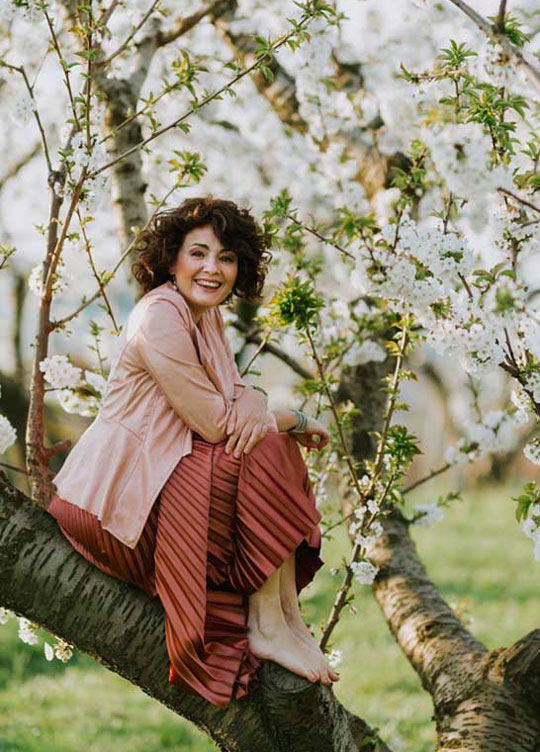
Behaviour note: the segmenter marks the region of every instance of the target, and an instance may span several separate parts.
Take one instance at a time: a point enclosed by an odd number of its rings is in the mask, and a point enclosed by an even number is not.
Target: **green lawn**
[[[216,749],[197,729],[85,655],[77,654],[66,664],[45,661],[42,642],[32,647],[18,640],[15,620],[0,628],[0,752],[96,752],[113,748],[118,752],[153,752],[182,749],[200,752]],[[416,527],[415,539],[429,571],[447,599],[465,611],[477,636],[491,648],[510,644],[538,625],[539,565],[534,561],[531,542],[523,535],[514,518],[514,505],[509,498],[520,490],[516,485],[463,493],[464,499],[446,511],[446,519],[429,529]],[[395,751],[426,752],[433,749],[434,736],[430,700],[393,640],[368,587],[356,585],[356,614],[346,612],[334,633],[333,646],[343,651],[343,662],[339,668],[342,677],[335,688],[336,695],[349,708],[377,727]],[[303,608],[306,619],[318,628],[327,613],[338,581],[328,570],[339,563],[343,535],[336,535],[333,541],[324,544],[323,555],[328,567],[318,573],[315,581],[304,591]],[[440,492],[434,485],[418,489],[411,503],[430,502]]]

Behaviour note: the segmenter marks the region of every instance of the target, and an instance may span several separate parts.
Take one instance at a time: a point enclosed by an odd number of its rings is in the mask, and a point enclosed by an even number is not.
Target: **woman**
[[[208,197],[187,199],[177,208],[158,213],[138,238],[139,257],[132,270],[144,293],[132,310],[122,333],[98,416],[80,438],[54,479],[56,490],[48,509],[73,547],[102,570],[159,597],[164,606],[170,682],[221,707],[257,688],[256,672],[262,660],[270,659],[313,681],[329,684],[338,679],[301,618],[297,595],[321,567],[319,517],[307,470],[296,441],[313,448],[325,446],[330,436],[324,425],[296,410],[268,410],[265,391],[242,383],[226,334],[219,306],[235,294],[250,300],[260,299],[269,257],[270,240],[248,211],[230,201]]]

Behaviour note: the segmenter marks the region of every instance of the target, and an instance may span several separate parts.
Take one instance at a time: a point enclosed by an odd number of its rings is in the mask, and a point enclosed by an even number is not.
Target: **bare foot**
[[[265,625],[258,624],[255,620],[248,620],[248,641],[250,649],[256,657],[273,661],[293,672],[306,678],[312,682],[322,680],[324,673],[324,664],[309,646],[287,627],[285,619],[281,617]]]
[[[292,632],[315,652],[324,662],[324,667],[329,681],[323,683],[329,684],[334,681],[338,681],[340,677],[328,663],[328,659],[316,642],[311,632],[303,620],[299,611],[294,611],[290,613],[284,612],[284,614],[287,625]]]

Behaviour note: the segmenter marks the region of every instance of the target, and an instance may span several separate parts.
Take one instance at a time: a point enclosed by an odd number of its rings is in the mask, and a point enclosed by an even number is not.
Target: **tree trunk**
[[[537,752],[540,739],[540,630],[536,630],[509,648],[488,651],[465,627],[441,596],[427,574],[409,534],[408,524],[398,510],[383,522],[384,534],[369,552],[370,558],[380,569],[373,586],[373,591],[395,638],[432,697],[438,736],[437,752]]]

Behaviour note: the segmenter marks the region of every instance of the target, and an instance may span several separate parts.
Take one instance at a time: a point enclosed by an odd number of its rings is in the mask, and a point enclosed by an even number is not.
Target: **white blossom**
[[[533,553],[536,561],[540,563],[540,527],[537,520],[530,517],[522,523],[522,529],[526,536],[533,540],[534,546]]]
[[[17,436],[16,430],[5,416],[0,415],[0,454],[6,452],[9,447],[15,443]]]
[[[30,119],[32,113],[36,108],[35,102],[28,92],[22,90],[18,95],[11,100],[9,105],[8,112],[13,122],[17,125],[25,125]]]
[[[31,622],[25,617],[18,617],[18,621],[19,625],[18,636],[20,640],[30,645],[39,643],[39,639],[35,631],[37,629],[37,625]]]
[[[464,438],[459,439],[456,447],[451,446],[446,449],[444,454],[444,458],[447,463],[451,465],[460,465],[477,460],[480,453],[476,450],[470,451],[465,451],[465,448],[468,443]]]
[[[537,438],[526,444],[523,449],[523,453],[528,460],[534,464],[540,465],[540,443]]]
[[[354,577],[359,583],[368,585],[372,584],[379,570],[379,568],[367,561],[362,561],[360,562],[352,562],[350,566],[353,572]]]
[[[328,663],[332,668],[336,668],[342,661],[342,651],[338,649],[332,649],[328,655]]]
[[[96,415],[99,409],[100,402],[95,396],[81,393],[80,391],[75,391],[68,389],[58,391],[57,398],[62,408],[69,413],[79,414],[88,417],[92,417]]]
[[[386,350],[377,343],[371,340],[366,340],[360,344],[356,341],[346,353],[342,361],[344,365],[355,366],[363,364],[372,361],[377,362],[381,362],[385,360],[387,356]]]
[[[471,440],[477,442],[484,452],[503,451],[508,451],[512,449],[516,446],[518,438],[516,430],[516,422],[514,416],[501,410],[494,410],[487,413],[484,417],[483,421],[473,422],[469,422],[467,429],[468,434]]]
[[[514,388],[511,393],[511,400],[514,405],[518,408],[518,412],[521,412],[527,414],[532,412],[533,410],[530,399],[528,395],[524,390],[521,385],[517,384]]]
[[[73,646],[68,643],[62,639],[58,638],[56,643],[53,648],[55,657],[64,663],[65,663],[72,657],[73,653]]]
[[[104,396],[106,391],[107,385],[107,381],[101,374],[87,370],[84,370],[84,377],[87,383],[93,388],[102,396]]]
[[[82,378],[82,369],[74,366],[70,363],[66,355],[56,355],[43,359],[39,365],[40,370],[45,374],[45,378],[54,388],[73,387],[81,384]]]
[[[28,286],[32,293],[38,297],[41,297],[43,290],[43,264],[38,264],[32,268],[32,269],[28,279]],[[53,292],[58,293],[66,289],[73,280],[73,275],[58,266],[53,276],[53,281],[52,288]]]
[[[361,521],[350,523],[349,532],[353,535],[357,533],[354,539],[354,543],[365,548],[375,544],[377,540],[381,537],[384,531],[381,523],[375,519],[366,531],[365,535],[356,531],[361,529],[362,525]]]
[[[429,148],[436,168],[450,190],[459,197],[468,198],[495,191],[498,186],[508,187],[513,184],[505,168],[501,166],[491,169],[491,141],[480,123],[444,123],[437,127],[422,129],[421,138]]]
[[[444,512],[442,508],[436,504],[418,504],[413,507],[414,511],[420,515],[415,521],[415,524],[423,526],[430,527],[435,523],[444,519]]]
[[[519,332],[523,340],[524,347],[533,355],[540,360],[540,323],[533,316],[530,310],[527,315],[521,317],[519,323]],[[538,241],[538,247],[540,247],[540,241]]]
[[[540,372],[534,371],[528,373],[525,380],[525,386],[528,390],[532,392],[532,396],[535,402],[540,402]]]

